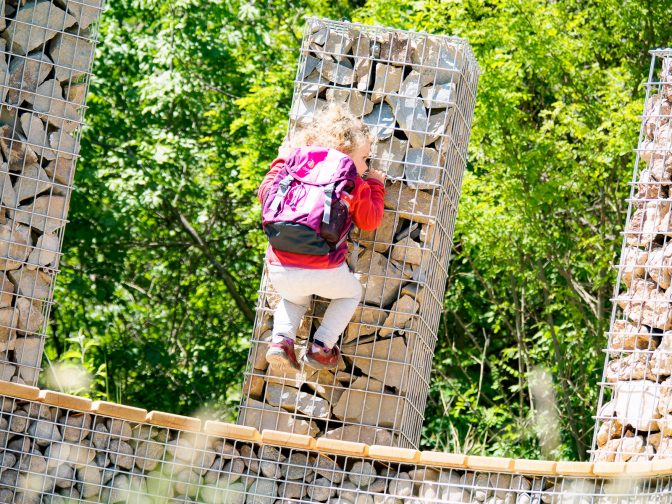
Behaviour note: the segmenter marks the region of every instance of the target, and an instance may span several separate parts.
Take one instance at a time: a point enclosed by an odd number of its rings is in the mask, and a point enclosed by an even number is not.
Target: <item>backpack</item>
[[[339,248],[344,242],[352,225],[352,219],[349,212],[350,192],[355,188],[355,181],[358,176],[353,160],[348,156],[336,150],[318,147],[303,147],[294,150],[284,166],[276,176],[262,206],[262,224],[270,244],[274,249],[293,253],[324,256]]]

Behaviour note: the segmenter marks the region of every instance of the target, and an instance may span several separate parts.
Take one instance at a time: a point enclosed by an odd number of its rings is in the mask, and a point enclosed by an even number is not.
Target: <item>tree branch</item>
[[[183,229],[191,238],[195,246],[197,246],[214,267],[221,278],[237,306],[248,320],[253,324],[255,319],[255,312],[243,296],[238,290],[235,279],[228,271],[221,262],[218,261],[211,251],[208,245],[190,223],[186,217],[175,208],[171,208],[179,223]]]

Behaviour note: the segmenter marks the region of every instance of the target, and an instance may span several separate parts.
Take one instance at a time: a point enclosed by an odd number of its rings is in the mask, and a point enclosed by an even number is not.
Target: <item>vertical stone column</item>
[[[104,0],[40,0],[34,1],[0,0],[0,148],[2,155],[0,162],[0,380],[36,385],[40,367],[45,333],[51,305],[75,167],[79,152],[79,141],[95,44],[95,33]]]
[[[278,299],[264,273],[257,309],[257,317],[247,367],[239,420],[241,424],[370,443],[415,447],[419,442],[452,242],[453,231],[471,127],[479,69],[470,46],[462,39],[323,20],[308,20],[303,40],[290,117],[290,135],[294,134],[332,101],[341,102],[368,124],[376,138],[370,165],[387,173],[385,212],[382,224],[375,232],[353,232],[349,262],[358,274],[364,290],[362,303],[340,341],[343,357],[337,370],[317,372],[306,366],[298,375],[280,375],[269,368],[264,358],[272,324],[272,314]],[[302,352],[318,325],[329,301],[316,298],[299,331],[297,346]]]
[[[618,269],[618,276],[599,402],[593,446],[593,459],[602,461],[644,461],[672,457],[672,290],[671,286],[672,264],[672,214],[671,210],[672,160],[672,49],[653,51],[643,117],[622,251]]]

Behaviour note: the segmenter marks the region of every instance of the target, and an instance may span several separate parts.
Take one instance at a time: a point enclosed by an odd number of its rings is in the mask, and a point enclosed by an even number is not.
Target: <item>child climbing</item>
[[[258,196],[263,208],[263,224],[270,243],[266,258],[270,280],[281,299],[275,311],[272,339],[265,357],[271,366],[279,372],[297,372],[300,368],[294,348],[296,332],[314,294],[331,300],[321,323],[304,355],[304,362],[315,369],[337,368],[340,355],[338,339],[350,321],[362,296],[361,284],[346,264],[347,245],[346,238],[353,223],[362,230],[374,230],[382,220],[384,208],[384,174],[366,166],[371,147],[371,136],[366,125],[339,105],[332,104],[327,110],[317,116],[308,127],[297,136],[292,148],[282,147],[258,190]]]

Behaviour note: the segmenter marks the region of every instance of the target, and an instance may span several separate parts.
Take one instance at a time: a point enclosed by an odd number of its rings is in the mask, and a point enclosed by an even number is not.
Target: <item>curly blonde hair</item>
[[[297,133],[291,147],[300,147],[312,145],[336,149],[346,154],[350,155],[367,142],[373,143],[373,138],[366,124],[347,110],[341,103],[330,103],[325,110],[317,112],[315,116],[307,126]]]

